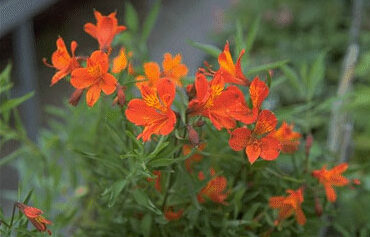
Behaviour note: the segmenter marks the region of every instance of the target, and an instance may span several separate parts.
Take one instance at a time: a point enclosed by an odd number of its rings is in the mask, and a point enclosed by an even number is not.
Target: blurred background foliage
[[[283,154],[274,162],[259,161],[250,167],[243,152],[233,152],[227,145],[228,135],[226,131],[216,132],[208,122],[199,130],[207,144],[202,154],[205,159],[195,167],[195,171],[191,175],[184,169],[183,162],[188,156],[178,153],[181,147],[173,136],[165,137],[151,143],[143,144],[130,132],[138,129],[122,118],[123,109],[111,106],[109,100],[101,100],[94,108],[88,109],[83,100],[75,109],[66,103],[64,107],[45,106],[46,112],[51,115],[47,128],[42,130],[36,143],[28,139],[15,107],[33,95],[29,94],[10,100],[9,93],[12,84],[9,80],[10,66],[3,71],[0,78],[1,146],[6,146],[9,141],[18,141],[19,149],[1,159],[0,165],[13,164],[21,175],[18,192],[6,192],[8,200],[28,201],[45,212],[47,217],[53,221],[52,232],[57,236],[268,236],[276,215],[267,205],[269,197],[283,195],[286,188],[297,189],[301,184],[301,180],[310,176],[302,171],[306,165],[315,170],[326,164],[331,167],[338,163],[338,157],[328,149],[327,143],[333,103],[338,100],[337,90],[350,37],[352,1],[336,0],[293,1],[251,0],[246,1],[233,1],[234,7],[225,11],[225,26],[222,32],[209,35],[219,42],[217,47],[189,40],[190,44],[208,53],[206,60],[212,65],[217,65],[217,56],[227,39],[231,42],[234,58],[244,47],[247,51],[242,61],[245,74],[251,79],[257,74],[264,79],[268,78],[268,70],[272,69],[271,92],[264,106],[275,112],[280,122],[284,120],[296,124],[296,129],[305,137],[310,133],[315,138],[307,165],[305,157],[303,138],[298,152],[292,156]],[[345,102],[340,111],[350,115],[353,126],[351,149],[349,155],[350,169],[344,174],[350,178],[359,178],[362,184],[354,189],[348,187],[337,189],[339,198],[335,205],[324,202],[324,216],[317,217],[314,210],[313,193],[306,190],[303,208],[308,220],[304,227],[299,227],[292,218],[275,230],[270,236],[369,236],[370,164],[370,14],[370,3],[364,0],[361,30],[358,38],[359,56],[355,69],[352,89],[344,97]],[[158,0],[144,19],[139,18],[136,9],[126,1],[124,23],[130,29],[115,40],[115,45],[123,45],[133,52],[138,71],[142,62],[148,61],[147,40],[161,7]],[[196,199],[196,195],[210,177],[200,183],[196,177],[197,171],[206,171],[212,165],[218,173],[227,177],[230,194],[226,206],[209,203],[201,206]],[[171,175],[175,181],[169,194],[155,192],[152,184],[146,181],[154,169],[160,169],[163,173],[162,185],[167,186]],[[177,221],[169,222],[163,217],[163,200],[169,205],[185,209],[183,217]],[[14,224],[18,236],[28,236],[26,218],[16,213]],[[9,215],[5,216],[0,208],[0,220],[9,221]],[[6,236],[10,231],[2,224],[0,231]],[[132,98],[136,92],[127,90],[127,98]],[[120,81],[130,80],[127,75],[120,75]],[[192,82],[195,78],[191,74],[184,84]],[[324,201],[324,193],[320,193],[320,198]],[[317,186],[311,178],[310,185]],[[178,129],[185,130],[184,123]],[[179,113],[185,108],[177,107]]]

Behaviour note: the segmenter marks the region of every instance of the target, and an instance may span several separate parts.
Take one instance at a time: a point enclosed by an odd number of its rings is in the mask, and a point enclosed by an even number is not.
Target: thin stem
[[[14,219],[14,217],[16,205],[14,202],[12,213],[10,224],[8,226],[9,229],[11,229],[13,225]]]

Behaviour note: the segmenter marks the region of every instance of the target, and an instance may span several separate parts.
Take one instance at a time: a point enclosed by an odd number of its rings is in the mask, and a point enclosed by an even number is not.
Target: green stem
[[[305,182],[305,180],[301,180],[297,179],[287,176],[280,174],[273,170],[267,167],[266,166],[265,170],[274,175],[282,179],[284,179],[292,182],[301,183]]]

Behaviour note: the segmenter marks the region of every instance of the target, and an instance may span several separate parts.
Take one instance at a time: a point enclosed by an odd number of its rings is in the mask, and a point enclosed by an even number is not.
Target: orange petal
[[[333,185],[327,184],[324,185],[325,189],[327,198],[329,202],[335,202],[337,197],[337,196],[333,187],[331,186]]]
[[[249,82],[245,76],[244,75],[241,68],[241,59],[245,52],[244,48],[240,53],[237,61],[235,66],[236,72],[236,77],[240,80],[246,85],[250,84],[249,83]]]
[[[73,71],[71,75],[71,79],[70,82],[72,86],[78,89],[83,89],[88,87],[95,83],[96,78],[90,76],[87,69],[85,68],[78,68]]]
[[[332,172],[337,173],[335,174],[340,174],[347,170],[348,166],[348,164],[346,163],[342,163],[334,167],[331,171]]]
[[[54,67],[60,70],[65,68],[69,66],[71,57],[70,56],[68,52],[64,42],[62,38],[60,36],[57,40],[56,45],[57,43],[57,49],[52,55],[52,63]]]
[[[298,208],[294,211],[296,211],[296,219],[298,223],[298,224],[303,225],[306,223],[306,218],[301,208]]]
[[[98,37],[97,36],[97,31],[96,26],[91,23],[86,23],[84,26],[84,31],[90,35],[94,38]]]
[[[203,102],[207,99],[209,95],[209,90],[208,92],[209,87],[208,82],[206,78],[203,74],[197,72],[195,82],[196,93],[196,97],[199,101]]]
[[[253,131],[256,135],[262,135],[270,132],[274,130],[277,124],[277,119],[273,113],[271,111],[267,110],[262,110],[259,115],[257,119],[256,125]]]
[[[261,153],[261,148],[259,144],[258,143],[254,143],[250,145],[247,145],[246,150],[246,152],[249,162],[252,164],[257,160]]]
[[[104,93],[108,95],[112,94],[115,90],[116,88],[117,82],[116,78],[112,75],[108,73],[107,73],[101,78],[103,79],[102,82],[101,87]]]
[[[225,45],[224,50],[219,56],[218,58],[218,62],[220,66],[220,68],[224,69],[226,71],[232,75],[235,76],[235,68],[229,49],[229,43],[228,41]]]
[[[265,159],[266,160],[275,160],[279,155],[281,147],[279,141],[271,136],[266,136],[260,140],[261,142],[261,158]]]
[[[165,107],[170,107],[175,97],[176,88],[175,87],[174,83],[168,79],[164,78],[159,80],[157,85],[157,89],[158,95]]]
[[[125,114],[128,120],[133,123],[139,126],[146,125],[148,125],[152,117],[154,117],[157,115],[156,110],[150,107],[141,99],[132,99],[128,104],[128,106],[125,112]]]
[[[105,53],[99,50],[97,50],[93,52],[87,61],[87,67],[92,67],[98,65],[100,65],[101,69],[101,73],[106,73],[108,70],[109,65],[108,62],[108,55]]]
[[[229,145],[231,148],[232,149],[236,151],[239,151],[245,148],[247,145],[248,140],[251,134],[251,132],[249,129],[245,128],[236,128],[231,134],[229,141]]]
[[[51,86],[52,86],[62,79],[70,73],[66,70],[61,70],[57,72],[56,72],[52,78],[51,83],[50,87]]]
[[[75,55],[75,51],[78,45],[76,41],[72,41],[71,44],[71,51],[73,58]]]
[[[154,62],[149,62],[144,64],[144,68],[145,74],[147,78],[149,81],[149,85],[152,86],[156,86],[158,79],[159,81],[160,75],[160,68],[158,64]]]
[[[101,90],[101,89],[98,85],[94,84],[96,85],[92,85],[88,90],[86,96],[86,100],[89,107],[92,107],[96,103],[100,96]]]
[[[267,85],[257,77],[256,76],[252,82],[251,82],[249,90],[250,92],[250,97],[252,101],[253,107],[259,109],[261,106],[263,101],[265,100],[269,93],[269,89]]]
[[[269,205],[270,207],[275,209],[278,208],[279,208],[285,205],[283,202],[285,199],[285,197],[281,196],[274,196],[276,197],[271,197],[269,200]]]
[[[115,57],[113,61],[113,65],[112,72],[114,73],[118,73],[125,69],[127,66],[128,62],[124,47],[122,48],[119,53],[119,54],[116,58]]]

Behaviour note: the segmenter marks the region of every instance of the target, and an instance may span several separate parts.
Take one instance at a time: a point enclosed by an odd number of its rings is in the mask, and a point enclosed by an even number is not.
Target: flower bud
[[[193,146],[198,146],[199,144],[199,136],[195,129],[190,125],[188,125],[187,128],[189,140]]]
[[[313,141],[313,137],[311,133],[306,137],[305,152],[307,157],[309,156],[311,147],[312,147]]]
[[[69,100],[69,102],[72,106],[76,106],[78,104],[83,92],[83,89],[76,89],[71,96]]]
[[[323,209],[320,201],[318,197],[316,196],[314,197],[315,203],[315,212],[317,216],[321,216],[323,211]]]
[[[195,86],[192,84],[188,85],[187,84],[186,90],[187,96],[188,94],[189,101],[193,99],[196,95]]]
[[[202,127],[205,123],[203,120],[199,120],[193,125],[197,127]]]

